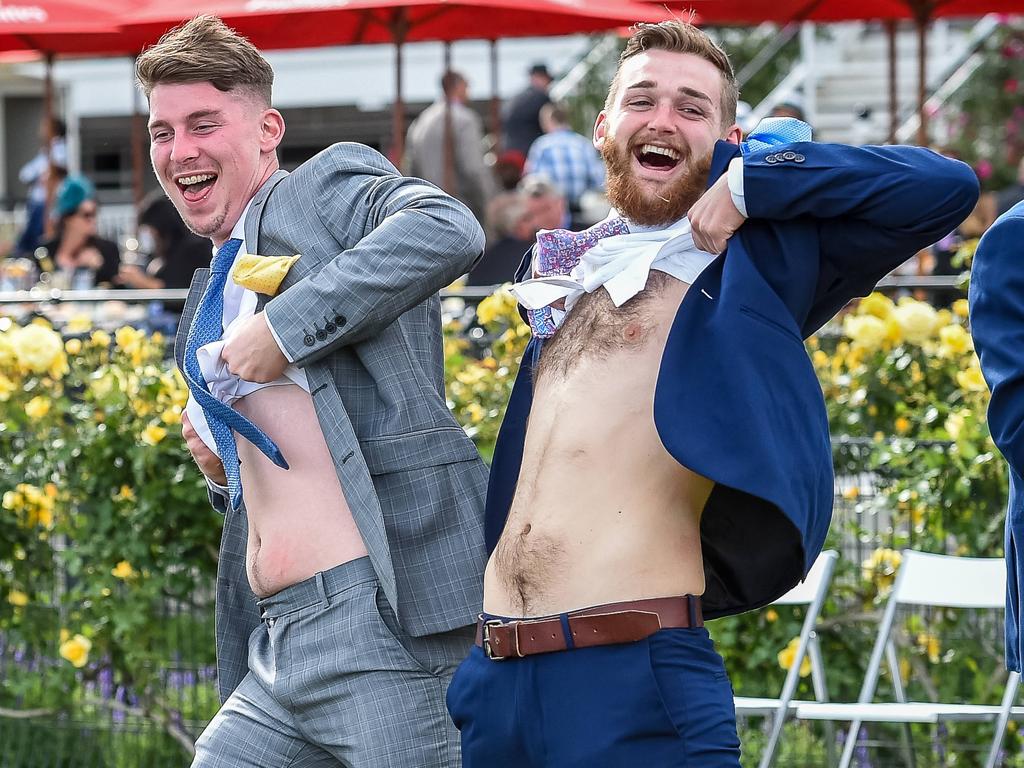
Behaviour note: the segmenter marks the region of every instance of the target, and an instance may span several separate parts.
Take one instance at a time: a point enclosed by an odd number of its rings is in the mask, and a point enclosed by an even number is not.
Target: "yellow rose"
[[[80,634],[77,634],[61,643],[59,651],[61,657],[67,660],[76,668],[83,668],[88,662],[88,658],[92,645],[89,639]]]
[[[88,314],[78,314],[71,317],[67,322],[64,327],[65,332],[69,334],[82,334],[91,330],[92,326],[92,320]]]
[[[39,419],[45,417],[50,410],[51,406],[50,400],[43,396],[35,396],[25,404],[25,412],[28,417],[32,419]]]
[[[917,638],[917,644],[920,649],[926,652],[928,658],[931,663],[936,664],[940,661],[941,646],[939,638],[933,633],[920,633]]]
[[[778,613],[774,609],[768,608],[765,613],[765,620],[769,623],[775,623],[778,619]]]
[[[910,299],[912,300],[902,302],[893,310],[893,315],[899,324],[904,337],[910,342],[919,344],[933,336],[938,321],[938,317],[935,309],[926,303]]]
[[[126,501],[134,501],[136,497],[133,488],[127,485],[122,485],[116,495],[115,493],[115,499]]]
[[[45,373],[59,361],[64,349],[63,341],[58,333],[48,326],[33,323],[26,326],[14,329],[8,337],[14,350],[16,359],[24,370],[38,374]]]
[[[883,294],[874,291],[873,293],[861,300],[856,310],[858,315],[871,315],[883,320],[887,319],[891,316],[895,306],[892,300]]]
[[[0,374],[0,402],[6,402],[10,397],[10,395],[18,389],[17,385],[3,374]]]
[[[65,349],[68,354],[72,355],[76,355],[80,354],[83,345],[80,339],[73,338],[67,340],[65,343]]]
[[[843,331],[853,342],[855,346],[865,349],[874,349],[880,346],[886,335],[886,326],[882,320],[872,315],[848,315],[844,318]]]
[[[182,408],[176,404],[162,411],[160,418],[163,423],[169,425],[176,425],[181,423]]]
[[[487,325],[491,323],[498,317],[501,301],[497,292],[480,301],[476,308],[476,313],[477,321],[482,325]]]
[[[155,424],[151,424],[143,430],[140,437],[143,442],[151,446],[155,446],[165,438],[168,430]]]
[[[985,391],[987,385],[980,369],[976,367],[972,366],[956,373],[956,380],[959,386],[963,389],[970,392],[980,392]]]
[[[111,343],[111,338],[109,334],[102,330],[95,330],[90,337],[90,342],[97,347],[108,348]]]
[[[11,590],[8,595],[7,600],[11,605],[18,607],[23,607],[27,605],[29,601],[28,595],[23,592],[16,590]]]
[[[965,418],[963,410],[959,410],[951,413],[944,422],[944,427],[951,439],[955,441],[959,439],[959,436],[965,424]]]
[[[817,368],[823,368],[829,361],[829,357],[827,353],[819,349],[814,351],[812,358],[813,365]]]
[[[862,575],[864,580],[875,582],[880,592],[888,589],[892,584],[903,557],[900,552],[889,548],[878,548],[873,552],[872,556],[862,562]]]
[[[911,428],[911,423],[906,417],[898,417],[893,424],[896,432],[901,435],[906,433]]]
[[[0,332],[0,366],[11,364],[16,360],[14,348],[10,340],[10,334],[6,332]]]
[[[795,660],[800,638],[797,637],[792,639],[784,649],[778,653],[778,663],[782,669],[789,670],[792,666]],[[806,653],[801,662],[799,673],[799,677],[807,677],[811,671],[811,663],[808,655]]]
[[[941,353],[946,357],[951,357],[964,354],[968,351],[973,349],[972,339],[969,333],[961,325],[946,325],[939,329],[939,335],[941,346]]]
[[[119,562],[111,572],[114,577],[124,580],[127,580],[136,576],[136,572],[128,561],[123,560]]]
[[[969,314],[969,305],[967,299],[958,299],[953,303],[952,308],[954,314],[961,319],[966,319]]]
[[[130,326],[122,326],[115,331],[114,337],[117,346],[124,350],[129,351],[144,341],[145,337],[143,332]]]
[[[2,497],[2,507],[8,510],[15,511],[21,508],[24,503],[24,497],[19,491],[13,490],[7,490]]]

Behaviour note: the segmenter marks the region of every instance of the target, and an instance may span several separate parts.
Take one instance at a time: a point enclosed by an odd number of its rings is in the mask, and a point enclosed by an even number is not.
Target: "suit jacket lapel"
[[[184,369],[184,352],[188,333],[191,327],[198,306],[210,277],[210,268],[200,268],[195,271],[179,323],[175,339],[174,350],[175,360],[180,371]]]

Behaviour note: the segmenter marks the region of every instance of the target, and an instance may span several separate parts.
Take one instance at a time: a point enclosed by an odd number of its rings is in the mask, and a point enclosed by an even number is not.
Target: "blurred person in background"
[[[55,237],[47,241],[34,253],[40,273],[55,273],[63,276],[64,287],[82,289],[98,286],[109,286],[117,276],[120,265],[120,253],[116,243],[98,236],[97,231],[98,204],[94,185],[85,176],[69,176],[63,181],[56,194],[53,210],[57,222]]]
[[[66,125],[61,119],[52,118],[48,131],[45,119],[40,127],[40,148],[37,154],[19,170],[19,180],[29,186],[26,208],[26,224],[13,249],[16,255],[31,255],[39,245],[45,231],[45,211],[48,190],[51,184],[59,184],[67,174]],[[51,160],[54,172],[52,181],[50,176]]]
[[[533,64],[529,71],[529,83],[526,89],[517,94],[505,105],[502,116],[503,138],[502,149],[507,150],[516,150],[526,156],[534,141],[544,133],[540,121],[540,112],[543,106],[551,101],[548,91],[553,80],[545,64]]]
[[[487,202],[493,194],[493,179],[484,159],[483,126],[480,116],[467,106],[468,96],[468,80],[458,72],[449,69],[441,78],[442,98],[427,107],[410,125],[406,140],[407,156],[405,164],[409,175],[427,180],[464,203],[482,224],[485,220]],[[451,122],[453,177],[450,184],[446,184],[446,150],[445,146],[446,122],[449,118]]]
[[[150,261],[145,268],[135,264],[122,264],[115,280],[120,285],[141,289],[188,288],[196,269],[209,267],[212,254],[209,241],[199,237],[188,230],[173,204],[161,191],[157,189],[144,200],[138,216],[138,238],[140,251],[149,255]]]
[[[580,219],[581,198],[588,191],[604,191],[605,167],[591,140],[572,130],[569,124],[568,112],[564,104],[552,102],[543,106],[540,112],[540,120],[544,133],[531,146],[526,163],[526,173],[548,178],[562,194],[570,212],[570,229],[577,230],[584,228],[587,224]]]

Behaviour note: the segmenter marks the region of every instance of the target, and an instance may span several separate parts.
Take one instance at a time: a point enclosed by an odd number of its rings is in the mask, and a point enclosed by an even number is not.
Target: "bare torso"
[[[484,610],[497,615],[535,617],[603,603],[663,596],[703,593],[704,583],[699,534],[700,515],[714,483],[680,466],[663,447],[653,420],[654,390],[669,329],[688,285],[654,270],[644,291],[617,309],[603,289],[580,299],[554,338],[546,343],[535,377],[533,401],[518,484],[505,529],[485,571]]]
[[[262,388],[235,402],[234,407],[264,430],[278,445],[289,464],[287,471],[277,467],[247,440],[236,438],[241,466],[241,477],[248,523],[247,570],[250,586],[257,596],[267,596],[325,570],[365,555],[366,549],[343,492],[309,394],[295,384]]]

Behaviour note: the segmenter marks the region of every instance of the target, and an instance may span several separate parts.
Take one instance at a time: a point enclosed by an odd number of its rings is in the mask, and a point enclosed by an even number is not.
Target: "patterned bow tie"
[[[257,426],[232,408],[211,395],[198,361],[197,350],[204,345],[219,340],[222,334],[223,316],[223,291],[230,270],[242,241],[234,237],[222,245],[212,261],[210,278],[199,304],[186,340],[183,375],[192,395],[203,410],[225,469],[232,509],[238,510],[242,501],[239,462],[233,432],[237,432],[251,442],[278,466],[287,469],[288,465],[276,444]]]
[[[537,234],[536,256],[534,263],[536,276],[546,277],[558,275],[567,275],[578,265],[582,256],[600,240],[606,237],[628,233],[629,229],[624,218],[616,217],[599,223],[581,232],[576,232],[560,229],[543,231]],[[555,334],[557,326],[551,307],[526,311],[533,334],[540,338],[548,338]]]

